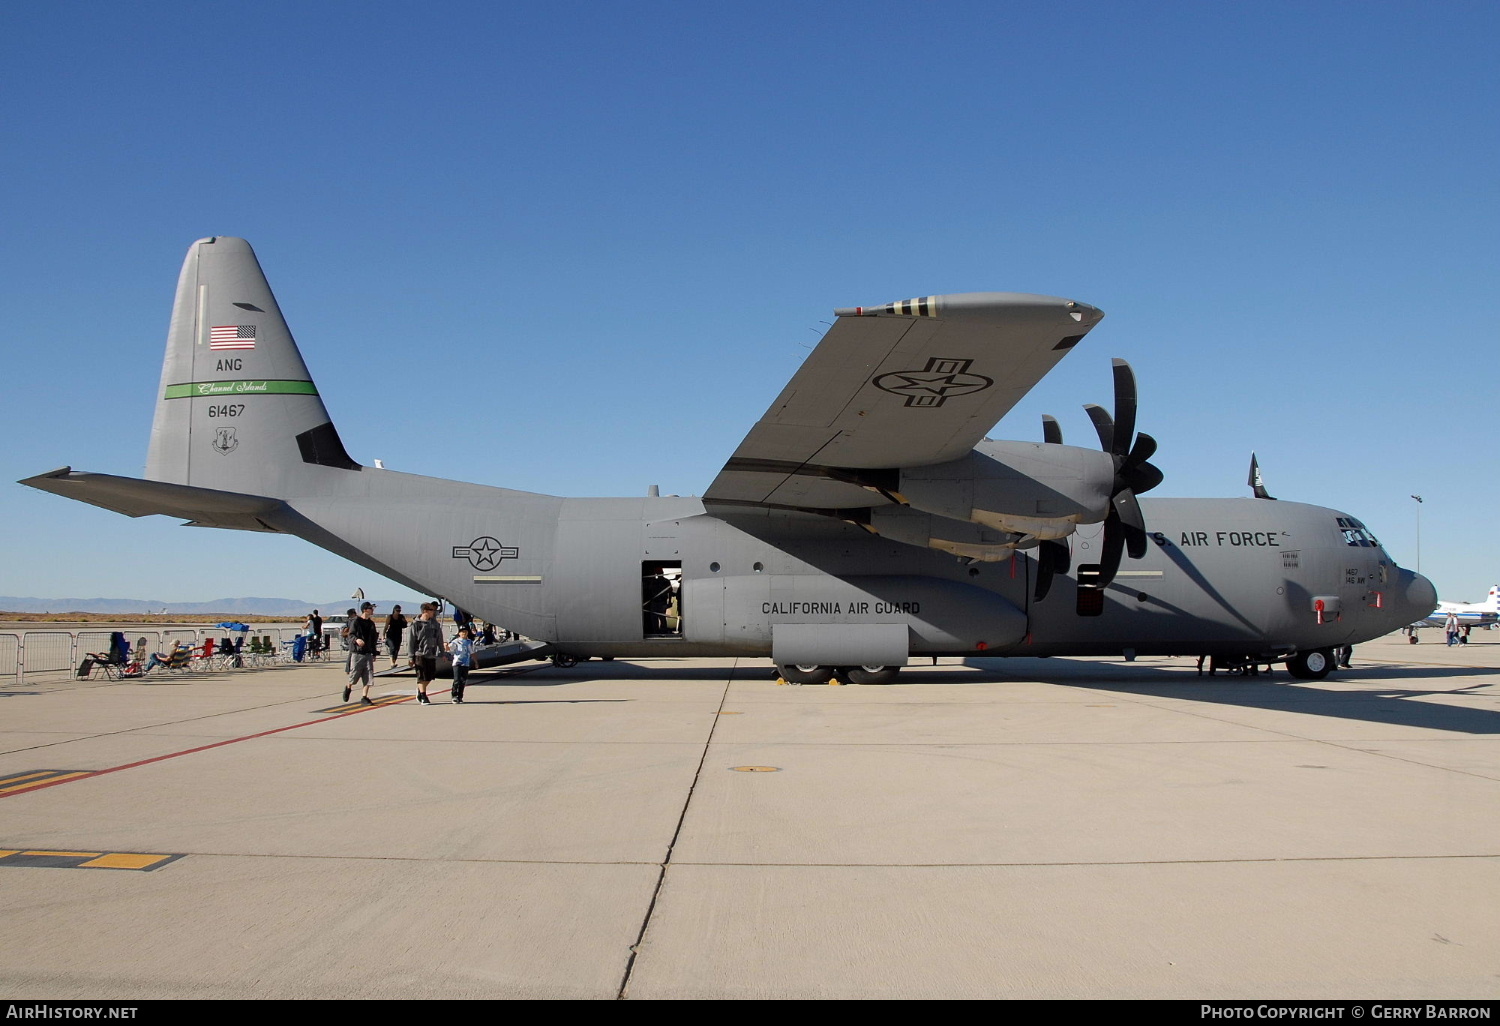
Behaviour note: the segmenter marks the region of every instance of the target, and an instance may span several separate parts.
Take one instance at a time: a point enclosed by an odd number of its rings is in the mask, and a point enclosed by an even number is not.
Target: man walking
[[[363,683],[362,705],[373,705],[370,695],[379,636],[377,628],[373,620],[374,605],[366,601],[362,606],[358,617],[349,626],[350,667],[349,682],[343,690],[343,702],[348,702],[353,688],[358,681]]]
[[[439,655],[445,651],[446,646],[441,622],[437,619],[438,607],[436,603],[429,602],[422,605],[420,617],[412,623],[408,647],[412,665],[416,671],[418,688],[417,703],[423,705],[431,705],[427,694],[428,686],[436,676],[436,666]]]

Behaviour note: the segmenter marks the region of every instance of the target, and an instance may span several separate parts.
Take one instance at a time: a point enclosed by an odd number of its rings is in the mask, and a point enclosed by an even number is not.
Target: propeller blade
[[[1036,554],[1037,564],[1037,578],[1034,591],[1034,600],[1039,602],[1046,598],[1056,573],[1066,573],[1070,566],[1070,553],[1066,543],[1056,540],[1044,540],[1039,543]]]
[[[1143,515],[1134,495],[1129,489],[1114,496],[1114,508],[1119,517],[1127,553],[1133,559],[1141,559],[1147,554],[1148,542]]]
[[[1045,599],[1050,590],[1054,576],[1054,572],[1044,554],[1046,550],[1042,549],[1037,554],[1037,573],[1034,591],[1034,601],[1038,603]]]
[[[1124,466],[1129,468],[1143,464],[1158,450],[1158,443],[1153,437],[1143,431],[1137,434],[1135,442],[1125,459]]]
[[[1127,490],[1138,495],[1149,491],[1158,486],[1164,480],[1164,476],[1160,469],[1149,463],[1145,463],[1139,466],[1127,468],[1121,472],[1117,480],[1123,491]]]
[[[1113,442],[1106,448],[1115,455],[1124,456],[1130,448],[1135,432],[1138,390],[1135,376],[1129,364],[1124,359],[1114,358],[1112,362],[1115,392]]]
[[[1124,548],[1125,532],[1119,512],[1113,506],[1104,524],[1102,553],[1099,562],[1100,568],[1099,585],[1101,589],[1106,588],[1114,579],[1119,569]]]
[[[1042,419],[1044,442],[1052,444],[1063,444],[1063,438],[1059,422],[1053,416],[1043,414]]]
[[[1115,430],[1113,420],[1108,412],[1096,404],[1086,404],[1084,408],[1094,426],[1099,437],[1102,449],[1110,453]]]

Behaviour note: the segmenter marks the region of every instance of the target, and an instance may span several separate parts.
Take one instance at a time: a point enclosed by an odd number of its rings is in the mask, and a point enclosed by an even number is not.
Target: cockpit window
[[[1337,523],[1347,545],[1358,547],[1379,547],[1380,543],[1368,530],[1362,523],[1355,519],[1346,517],[1337,517]]]

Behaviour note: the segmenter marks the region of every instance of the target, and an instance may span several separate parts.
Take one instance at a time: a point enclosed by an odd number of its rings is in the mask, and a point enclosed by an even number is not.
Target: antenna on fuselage
[[[1252,487],[1255,498],[1275,501],[1275,497],[1268,494],[1264,485],[1256,454],[1252,452],[1248,479],[1247,483]]]

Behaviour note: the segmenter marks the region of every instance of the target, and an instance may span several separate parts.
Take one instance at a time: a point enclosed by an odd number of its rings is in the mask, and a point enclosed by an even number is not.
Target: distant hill
[[[76,612],[107,613],[154,613],[211,614],[303,617],[316,608],[325,615],[338,614],[357,603],[347,598],[319,602],[282,598],[242,597],[217,599],[205,602],[170,602],[157,600],[93,598],[48,598],[0,596],[0,610],[21,613],[53,613]],[[414,611],[424,599],[399,598],[389,600],[371,599],[379,612],[388,612],[395,603]]]

